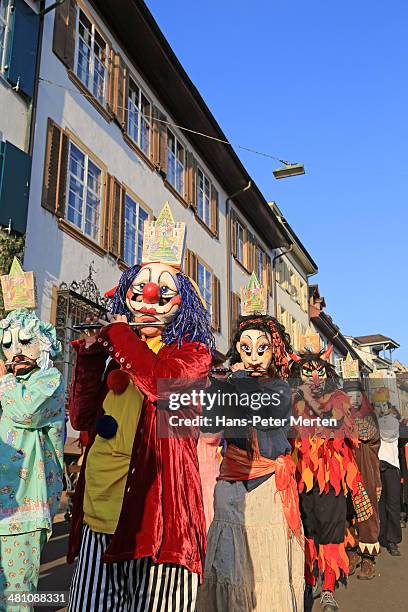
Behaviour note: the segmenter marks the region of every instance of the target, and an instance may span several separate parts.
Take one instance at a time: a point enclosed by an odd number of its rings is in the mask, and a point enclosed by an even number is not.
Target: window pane
[[[101,170],[90,160],[88,161],[87,192],[85,224],[85,234],[91,236],[94,240],[98,240],[99,228],[100,205],[101,191]]]
[[[242,264],[243,262],[243,241],[244,231],[242,227],[238,222],[236,226],[237,228],[237,258]]]
[[[203,196],[202,191],[198,190],[197,198],[198,196],[197,203],[197,212],[198,216],[202,219],[204,218],[204,207]]]
[[[176,142],[175,137],[171,131],[167,129],[167,180],[174,186],[176,186],[176,167],[175,169],[176,157],[175,155],[176,151]]]
[[[204,220],[205,222],[209,227],[210,223],[210,201],[208,196],[206,195],[204,200],[205,204],[204,215]]]
[[[171,131],[169,129],[167,132],[167,145],[169,150],[174,154],[175,154],[175,137]]]
[[[143,241],[144,225],[145,221],[147,221],[148,217],[148,213],[143,209],[139,207],[138,230],[137,256],[137,263],[141,264],[142,258]]]
[[[149,154],[150,136],[150,126],[148,122],[142,116],[141,121],[141,128],[140,147],[145,154],[147,155]]]
[[[128,101],[128,133],[131,139],[137,144],[139,144],[139,111],[133,100],[130,94]]]
[[[66,214],[67,220],[74,224],[80,229],[82,229],[82,223],[84,188],[84,172],[85,156],[80,150],[71,143],[70,147],[69,166],[67,209]]]
[[[78,47],[77,70],[77,75],[84,84],[89,88],[91,65],[92,31],[92,25],[81,10],[78,28],[79,32]]]
[[[79,39],[79,45],[77,65],[77,75],[82,82],[88,87],[89,86],[90,70],[90,58],[91,52],[89,47],[85,44],[83,40]]]
[[[93,240],[98,240],[99,224],[99,215],[100,201],[98,197],[90,191],[88,189],[87,194],[85,223],[84,233],[90,236]]]
[[[176,188],[179,193],[182,194],[184,189],[184,166],[179,162],[181,161],[177,161],[176,164]]]
[[[96,58],[94,64],[93,92],[94,96],[102,103],[103,103],[105,96],[105,65],[100,59]]]
[[[258,278],[262,284],[263,278],[263,255],[262,250],[258,249],[257,268],[257,274]]]
[[[209,226],[210,224],[210,182],[204,174],[199,168],[197,174],[197,212],[199,217]],[[184,158],[184,151],[179,153]],[[184,179],[184,167],[183,169],[183,181]]]
[[[131,266],[135,265],[136,261],[136,229],[137,231],[136,222],[137,204],[130,196],[126,195],[125,202],[125,217],[124,240],[124,259],[127,264]]]
[[[211,272],[199,261],[197,268],[198,272],[197,283],[201,294],[206,304],[207,310],[211,313],[211,304],[212,300],[211,291]]]

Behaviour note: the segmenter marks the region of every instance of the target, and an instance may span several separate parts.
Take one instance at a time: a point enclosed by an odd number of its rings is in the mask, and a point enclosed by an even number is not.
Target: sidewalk
[[[401,557],[392,557],[386,549],[382,549],[376,564],[377,574],[373,580],[367,581],[358,580],[355,575],[350,578],[347,586],[340,589],[336,594],[336,598],[342,612],[383,612],[408,610],[408,529],[403,529],[403,540],[400,546]],[[317,612],[320,607],[317,600],[312,611]]]
[[[403,541],[400,547],[402,557],[392,557],[384,548],[378,558],[376,577],[370,581],[360,581],[354,575],[350,578],[347,587],[341,587],[336,594],[336,598],[340,606],[340,612],[387,612],[391,611],[399,612],[408,609],[408,529],[403,529]],[[62,520],[54,525],[54,532],[52,538],[45,548],[42,558],[39,591],[68,591],[74,565],[66,565],[66,555],[69,525]],[[57,608],[43,608],[37,608],[38,612],[56,612]],[[314,603],[313,612],[320,612],[319,599]],[[63,520],[63,514],[58,517]],[[226,612],[240,612],[235,610]]]

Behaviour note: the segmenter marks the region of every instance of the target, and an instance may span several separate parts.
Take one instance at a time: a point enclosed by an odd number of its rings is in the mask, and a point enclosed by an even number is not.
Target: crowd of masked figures
[[[404,438],[408,436],[385,385],[368,390],[358,375],[341,381],[330,361],[331,347],[320,352],[307,345],[295,354],[285,328],[267,312],[266,292],[254,275],[241,293],[242,315],[236,325],[225,367],[213,367],[215,344],[210,318],[197,285],[181,271],[183,237],[172,227],[168,212],[146,228],[142,264],[127,269],[107,296],[110,311],[106,318],[83,321],[73,345],[76,357],[67,407],[64,380],[53,362],[61,350],[54,326],[36,317],[32,273],[24,272],[16,260],[9,275],[1,279],[7,317],[0,321],[0,610],[27,609],[39,587],[40,553],[52,533],[53,521],[61,502],[66,421],[68,417],[83,446],[82,466],[75,492],[67,554],[68,563],[75,563],[68,604],[68,611],[119,610],[226,612],[298,612],[320,606],[326,612],[338,610],[334,591],[354,572],[361,581],[375,578],[376,557],[384,546],[383,554],[398,556],[407,497],[401,477],[406,469]],[[179,411],[169,404],[176,396],[182,404]]]

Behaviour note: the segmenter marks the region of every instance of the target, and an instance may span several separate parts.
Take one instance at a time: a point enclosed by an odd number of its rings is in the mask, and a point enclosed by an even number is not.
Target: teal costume
[[[60,372],[47,359],[43,368],[37,368],[24,375],[7,374],[0,379],[0,611],[26,609],[22,606],[13,607],[5,603],[8,594],[16,592],[36,592],[38,582],[41,548],[51,535],[53,518],[58,508],[62,489],[63,446],[64,440],[64,389]],[[55,331],[52,327],[53,343],[56,346]],[[34,313],[29,313],[31,319],[35,317]]]

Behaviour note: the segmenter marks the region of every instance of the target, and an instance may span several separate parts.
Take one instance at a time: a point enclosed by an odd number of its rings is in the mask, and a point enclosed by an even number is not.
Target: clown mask
[[[1,348],[7,362],[9,370],[14,374],[23,374],[37,367],[37,361],[39,360],[41,351],[39,338],[35,333],[30,330],[30,327],[21,327],[16,323],[4,331]]]
[[[272,342],[271,335],[268,333],[260,330],[252,329],[246,329],[242,334],[239,340],[236,344],[236,348],[240,355],[242,363],[244,364],[245,369],[252,370],[267,371],[271,363],[273,355],[272,348]]]
[[[165,327],[174,319],[178,312],[181,301],[177,281],[177,271],[169,265],[158,263],[151,263],[143,266],[133,281],[127,293],[126,303],[133,316],[135,323],[146,323],[146,326],[139,327],[141,334],[147,337],[152,337],[160,335]]]

